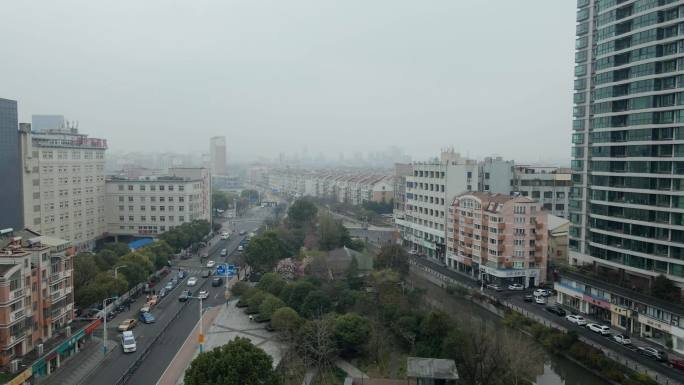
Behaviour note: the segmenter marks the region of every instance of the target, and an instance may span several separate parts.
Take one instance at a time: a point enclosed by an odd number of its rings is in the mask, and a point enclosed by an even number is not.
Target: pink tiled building
[[[480,192],[467,192],[456,196],[450,208],[450,218],[448,229],[447,263],[449,267],[468,274],[486,283],[495,283],[501,285],[516,283],[522,284],[526,287],[541,285],[546,282],[548,251],[548,236],[547,215],[540,204],[526,197]]]

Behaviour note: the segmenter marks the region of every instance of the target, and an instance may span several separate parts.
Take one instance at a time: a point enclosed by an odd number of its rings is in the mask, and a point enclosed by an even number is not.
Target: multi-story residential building
[[[517,192],[524,196],[529,197],[534,200],[539,201],[544,209],[553,215],[568,219],[569,202],[570,190],[572,186],[572,175],[571,170],[557,167],[547,166],[540,166],[518,165],[515,169],[513,184],[513,191]]]
[[[406,176],[406,195],[404,219],[395,218],[395,223],[399,231],[403,236],[403,244],[417,254],[444,260],[446,253],[447,204],[458,194],[476,189],[479,179],[479,169],[476,161],[464,158],[452,150],[441,152],[440,159],[428,162],[412,164],[412,175]]]
[[[684,20],[681,3],[670,1],[633,1],[579,0],[577,13],[573,124],[571,165],[575,184],[570,200],[570,258],[585,263],[592,263],[601,271],[616,270],[631,287],[647,286],[654,276],[662,274],[684,288],[684,138],[684,110],[680,107],[684,101],[684,60],[680,57],[684,41],[679,31]]]
[[[104,188],[105,178],[104,174],[105,154],[107,143],[105,139],[91,138],[84,134],[80,134],[74,126],[61,129],[45,129],[39,132],[33,132],[30,124],[20,124],[20,132],[22,157],[24,222],[26,227],[42,234],[66,240],[79,250],[93,249],[97,239],[103,235],[105,229]]]
[[[211,192],[209,171],[204,168],[171,168],[167,176],[154,176],[135,178],[109,177],[106,182],[106,202],[107,236],[155,236],[184,223],[196,220],[210,220],[211,208]]]
[[[543,211],[540,204],[526,197],[480,192],[465,192],[455,197],[449,211],[449,221],[447,266],[470,275],[475,279],[505,285],[517,283],[530,287],[545,283],[548,253],[548,244],[547,213]]]
[[[506,161],[501,157],[487,157],[479,163],[479,178],[477,191],[482,191],[509,195],[513,193],[513,184],[515,168],[514,161]]]
[[[212,175],[226,175],[226,136],[215,136],[210,139],[210,169]]]
[[[3,182],[3,186],[0,190],[0,228],[11,228],[18,229],[22,228],[24,220],[22,211],[23,207],[22,198],[22,186],[21,159],[19,141],[17,106],[17,101],[0,98],[0,165],[0,178]]]
[[[608,283],[601,277],[575,272],[562,272],[554,287],[557,293],[557,302],[571,308],[579,314],[588,314],[597,319],[608,324],[615,330],[628,335],[638,336],[649,340],[664,347],[670,347],[679,354],[684,354],[684,306],[641,294],[630,289]]]
[[[73,286],[73,268],[72,257],[74,250],[67,241],[47,236],[43,236],[27,230],[11,231],[7,230],[0,233],[0,365],[6,365],[14,359],[24,356],[35,349],[40,349],[43,344],[56,337],[61,330],[72,322],[74,297]]]

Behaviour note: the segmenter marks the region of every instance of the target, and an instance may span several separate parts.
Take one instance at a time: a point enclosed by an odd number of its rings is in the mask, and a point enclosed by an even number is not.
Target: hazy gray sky
[[[81,130],[95,136],[108,138],[111,150],[208,151],[209,136],[224,134],[228,139],[229,159],[234,160],[296,152],[307,146],[310,153],[322,152],[336,158],[339,152],[376,151],[397,144],[416,159],[437,155],[439,148],[450,145],[472,156],[498,154],[521,161],[569,158],[575,5],[571,0],[335,0],[186,0],[44,1],[4,1],[0,3],[0,33],[3,53],[0,62],[0,97],[19,100],[20,120],[29,121],[31,114],[61,114],[80,123]]]

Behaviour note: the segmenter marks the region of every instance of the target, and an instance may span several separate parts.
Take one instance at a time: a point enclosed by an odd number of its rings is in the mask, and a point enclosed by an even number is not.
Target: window
[[[133,191],[133,187],[135,186],[132,185],[128,185],[128,189],[129,191]]]

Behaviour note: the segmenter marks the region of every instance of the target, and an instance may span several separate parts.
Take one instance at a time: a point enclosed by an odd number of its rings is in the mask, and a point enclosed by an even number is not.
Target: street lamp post
[[[118,277],[118,269],[123,268],[128,266],[126,265],[120,265],[122,266],[118,266],[114,268],[114,278],[117,279]]]
[[[199,299],[199,334],[198,338],[199,346],[199,352],[202,353],[203,351],[203,344],[204,340],[203,329],[203,314],[202,310],[203,306],[203,301],[202,297],[196,296],[190,296],[189,298]]]
[[[116,297],[105,298],[103,301],[103,316],[104,320],[103,333],[103,350],[105,356],[107,353],[107,344],[106,346],[107,340],[107,301],[111,300],[115,300],[119,297],[114,296]]]

